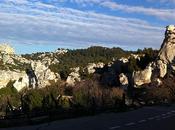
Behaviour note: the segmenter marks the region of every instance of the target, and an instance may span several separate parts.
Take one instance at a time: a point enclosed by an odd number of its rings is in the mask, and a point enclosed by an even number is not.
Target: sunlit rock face
[[[167,71],[170,71],[175,70],[175,66],[174,68],[175,64],[175,27],[174,25],[170,25],[168,26],[167,26],[165,34],[165,38],[163,43],[160,49],[159,55],[158,58],[162,63],[162,64],[164,64],[159,67],[160,73],[161,76],[159,77],[164,77],[166,75]],[[162,72],[165,71],[166,69],[166,73],[164,72],[164,75],[161,75],[161,71]]]
[[[24,89],[24,88],[28,88],[29,86],[29,79],[27,75],[25,74],[22,75],[24,76],[19,77],[18,80],[15,81],[13,85],[17,90],[18,91],[20,91]]]
[[[0,70],[0,88],[6,87],[9,82],[12,81],[12,82],[15,81],[22,81],[23,79],[23,86],[22,87],[18,85],[19,86],[15,85],[14,87],[18,90],[20,90],[24,87],[27,87],[28,83],[29,82],[25,80],[24,82],[24,77],[27,77],[26,73],[24,71],[20,72],[11,71],[5,70]]]
[[[135,72],[133,77],[134,79],[134,83],[136,87],[137,87],[144,84],[149,83],[156,80],[156,79],[163,78],[164,78],[168,71],[172,71],[175,70],[175,27],[174,25],[170,25],[166,27],[165,36],[164,40],[159,51],[159,53],[156,61],[155,61],[147,67],[148,68],[142,71],[136,72]],[[159,82],[161,82],[160,80]]]
[[[72,71],[69,75],[66,80],[67,86],[74,86],[76,82],[82,81],[81,80],[79,72],[80,68],[78,67],[74,68],[72,68]]]
[[[89,63],[87,66],[87,70],[89,74],[91,74],[95,72],[97,68],[103,68],[105,64],[101,62],[97,63]]]
[[[123,73],[122,72],[119,76],[119,80],[122,88],[125,90],[127,90],[129,84],[127,76]]]
[[[48,66],[41,61],[29,60],[22,57],[18,55],[14,54],[14,49],[8,45],[0,45],[0,62],[1,66],[0,71],[0,88],[6,87],[10,81],[11,82],[12,82],[13,87],[14,87],[19,91],[20,91],[24,88],[29,88],[44,87],[52,85],[52,83],[56,83],[60,78],[59,74],[56,74],[50,70]],[[26,70],[28,70],[32,72],[31,76]],[[27,66],[23,66],[24,64],[28,64],[28,68]]]
[[[34,72],[36,76],[38,84],[37,82],[37,85],[39,85],[34,87],[45,87],[51,85],[50,81],[55,82],[57,82],[59,80],[59,76],[58,76],[53,72],[46,66],[41,62],[39,61],[35,62],[32,62],[31,65]]]
[[[15,51],[14,50],[10,45],[6,44],[0,44],[0,53],[11,54],[15,54]]]
[[[175,26],[173,25],[169,25],[171,26],[167,26],[167,29],[165,33],[165,38],[163,43],[160,49],[159,55],[159,59],[163,61],[161,62],[168,64],[173,62],[175,55]]]

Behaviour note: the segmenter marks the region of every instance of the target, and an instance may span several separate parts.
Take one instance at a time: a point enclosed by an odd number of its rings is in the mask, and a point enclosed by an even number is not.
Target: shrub
[[[112,107],[116,105],[116,104],[121,102],[122,101],[123,91],[122,89],[116,88],[106,88],[98,83],[97,81],[91,80],[85,80],[76,85],[73,91],[73,95],[75,103],[81,105],[79,106],[88,107]]]
[[[147,92],[146,97],[146,101],[149,102],[153,101],[155,103],[159,103],[157,104],[162,103],[167,100],[168,101],[172,100],[171,99],[171,95],[169,89],[170,88],[162,87],[158,87],[160,88],[156,88],[148,89]]]
[[[23,107],[27,108],[26,112],[27,111],[35,109],[40,108],[42,107],[42,103],[43,97],[39,91],[35,90],[29,90],[24,96],[22,100],[24,101],[22,101],[24,106]]]

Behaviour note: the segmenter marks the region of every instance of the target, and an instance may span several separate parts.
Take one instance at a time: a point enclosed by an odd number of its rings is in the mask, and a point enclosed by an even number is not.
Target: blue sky
[[[59,48],[68,48],[72,49],[77,48],[83,48],[95,45],[99,45],[109,47],[120,47],[127,50],[135,50],[139,48],[150,47],[158,49],[160,46],[164,37],[165,26],[171,24],[175,24],[175,0],[0,0],[0,43],[8,43],[13,46],[18,54],[23,53],[30,53],[40,51],[53,51]]]

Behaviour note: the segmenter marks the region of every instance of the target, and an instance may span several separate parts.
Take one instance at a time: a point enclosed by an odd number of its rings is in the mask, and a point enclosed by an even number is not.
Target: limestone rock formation
[[[166,27],[165,38],[162,45],[161,46],[157,59],[157,60],[152,63],[149,64],[146,69],[142,71],[134,72],[133,76],[134,80],[134,83],[136,86],[137,87],[144,84],[149,83],[152,81],[154,82],[155,81],[159,84],[157,85],[161,84],[161,82],[160,78],[164,78],[164,77],[168,72],[175,71],[175,27],[174,25],[170,25]]]
[[[79,72],[80,68],[78,67],[72,69],[73,73],[72,71],[67,78],[66,82],[68,86],[74,86],[76,82],[80,81],[81,80]]]
[[[144,84],[150,83],[151,81],[152,72],[153,68],[150,66],[152,65],[150,62],[149,67],[148,65],[146,69],[142,71],[138,71],[133,73],[134,85],[135,83],[136,87]]]
[[[27,75],[25,73],[24,75],[20,77],[15,81],[13,85],[17,90],[17,91],[21,91],[22,89],[30,87],[29,86],[29,79]]]
[[[103,68],[105,64],[101,62],[100,62],[96,64],[94,63],[89,63],[87,67],[87,72],[90,74],[94,73],[96,70],[96,68]]]
[[[6,44],[0,44],[0,53],[10,54],[14,54],[16,52],[14,50],[10,45]]]
[[[159,72],[158,73],[158,77],[161,77],[162,78],[166,75],[167,71],[167,64],[165,63],[161,60],[157,60],[156,67],[156,69],[157,67]]]
[[[171,25],[167,26],[167,28],[165,34],[165,38],[160,50],[158,58],[163,62],[161,63],[168,65],[166,66],[170,66],[170,67],[174,65],[175,61],[175,27],[174,25]]]
[[[31,65],[33,70],[34,70],[37,80],[38,83],[37,83],[39,87],[44,87],[50,85],[51,85],[50,82],[50,81],[54,82],[52,81],[57,82],[59,79],[59,77],[46,66],[39,61],[35,62],[32,62]]]
[[[2,64],[0,70],[0,88],[6,87],[6,86],[9,82],[13,82],[14,83],[13,86],[19,91],[26,87],[28,88],[31,87],[33,88],[38,87],[43,87],[51,85],[51,83],[57,82],[60,78],[59,74],[56,74],[50,70],[48,66],[41,60],[38,61],[34,60],[29,60],[19,55],[14,54],[14,49],[8,45],[0,45],[0,63]],[[30,67],[30,68],[27,67],[31,66]]]
[[[122,88],[125,90],[127,90],[129,84],[127,76],[123,73],[122,72],[119,76],[119,80]]]
[[[0,70],[0,88],[6,87],[7,84],[11,81],[23,81],[23,87],[25,87],[27,87],[28,83],[29,82],[25,80],[25,84],[24,81],[24,79],[23,78],[27,76],[25,72],[24,71],[22,72],[9,71],[5,70]],[[20,90],[22,87],[20,86],[15,86],[17,85],[13,86],[18,90]]]

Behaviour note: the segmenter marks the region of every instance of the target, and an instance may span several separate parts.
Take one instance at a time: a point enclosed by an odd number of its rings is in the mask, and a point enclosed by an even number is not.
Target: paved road
[[[160,106],[152,107],[147,107],[132,111],[121,113],[107,113],[89,117],[85,117],[81,118],[73,119],[58,121],[40,125],[23,127],[16,128],[2,129],[3,130],[175,130],[175,105],[170,106],[172,107],[158,107]]]

